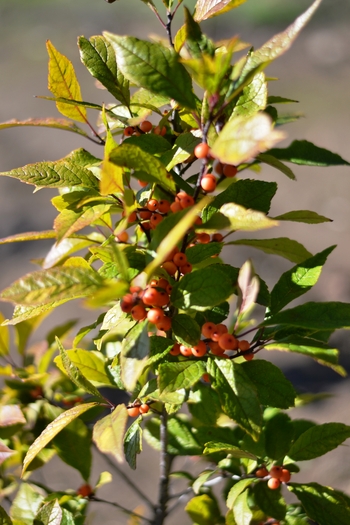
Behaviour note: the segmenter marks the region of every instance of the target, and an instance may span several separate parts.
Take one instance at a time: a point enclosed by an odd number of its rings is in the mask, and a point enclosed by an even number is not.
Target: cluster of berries
[[[205,192],[209,193],[215,191],[218,181],[217,177],[213,173],[207,172],[203,176],[201,180],[201,187]],[[236,166],[227,164],[218,163],[215,167],[215,172],[221,177],[225,177],[230,178],[235,177],[238,171]],[[194,154],[198,159],[202,159],[210,157],[210,149],[207,143],[202,142],[196,146],[194,150]]]
[[[133,404],[127,407],[128,415],[131,417],[137,417],[141,414],[145,414],[149,412],[150,408],[148,404],[146,403],[142,403],[138,400],[136,400]]]
[[[259,468],[255,473],[256,476],[260,478],[268,478],[267,483],[268,487],[272,490],[276,490],[280,487],[281,483],[286,483],[290,481],[291,475],[290,471],[282,466],[272,466],[269,472],[265,467]]]
[[[146,120],[142,122],[136,127],[132,126],[128,126],[124,128],[123,133],[125,137],[129,137],[133,135],[139,136],[140,135],[144,133],[148,133],[153,131],[153,133],[159,135],[164,136],[166,133],[166,128],[167,127],[163,126],[162,127],[158,126],[153,127],[153,124],[149,121]]]

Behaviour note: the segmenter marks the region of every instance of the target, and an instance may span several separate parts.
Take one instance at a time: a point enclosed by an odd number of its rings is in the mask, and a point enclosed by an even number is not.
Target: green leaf
[[[209,359],[207,366],[208,373],[212,376],[213,380],[212,386],[218,393],[221,403],[223,411],[257,441],[261,429],[262,419],[261,408],[256,387],[245,373],[243,368],[229,360],[215,359],[216,360]]]
[[[112,413],[97,421],[93,429],[93,440],[101,452],[107,454],[111,454],[118,462],[122,462],[124,458],[123,451],[123,445],[124,433],[128,417],[128,413],[124,404],[119,404],[112,412]]]
[[[350,437],[350,426],[340,423],[327,423],[314,426],[299,436],[288,452],[289,457],[296,461],[301,461],[310,460],[323,455],[339,446],[344,441]]]
[[[188,361],[172,363],[171,362],[160,364],[158,369],[159,375],[158,379],[159,385],[160,394],[167,394],[179,390],[183,388],[187,389],[191,387],[200,380],[205,370],[205,364],[201,361]]]
[[[22,476],[23,476],[29,465],[41,450],[64,428],[75,419],[88,410],[99,405],[99,404],[95,402],[78,405],[64,412],[45,428],[38,438],[35,440],[29,448],[23,462]]]
[[[78,44],[80,51],[81,60],[93,77],[97,79],[117,100],[121,101],[124,105],[128,106],[130,102],[129,82],[126,80],[118,69],[116,57],[112,46],[107,39],[101,36],[93,36],[88,40],[83,37],[78,37]]]
[[[101,399],[105,399],[103,397],[97,389],[83,374],[80,370],[70,359],[59,339],[56,336],[56,342],[58,346],[63,367],[66,373],[73,383],[84,390],[92,395],[97,397]]]
[[[248,502],[248,489],[239,495],[236,499],[235,503],[233,507],[233,514],[236,521],[238,523],[241,525],[250,525],[253,516],[253,512],[250,508]]]
[[[109,212],[113,204],[99,204],[94,206],[85,206],[79,211],[69,209],[65,209],[54,219],[54,226],[57,236],[57,242],[59,243],[64,239],[92,224]]]
[[[299,222],[310,224],[318,224],[326,222],[332,222],[332,220],[324,216],[320,215],[315,212],[307,210],[298,210],[292,211],[275,217],[276,220]]]
[[[131,82],[140,87],[142,87],[159,95],[172,98],[182,105],[191,109],[195,109],[196,105],[191,83],[191,79],[184,67],[180,64],[176,53],[160,44],[140,40],[134,37],[114,35],[105,31],[104,35],[110,42],[115,51],[118,65],[124,76]]]
[[[134,470],[136,469],[136,456],[142,452],[142,428],[140,425],[143,418],[139,417],[130,426],[125,435],[124,440],[124,449],[125,457],[130,467]]]
[[[200,339],[201,335],[201,330],[199,325],[193,318],[186,314],[175,314],[172,320],[172,327],[173,333],[178,341],[183,344],[189,346],[193,346],[197,345]]]
[[[298,242],[291,239],[281,237],[283,238],[263,239],[240,239],[236,241],[232,241],[226,244],[250,246],[262,250],[264,253],[278,255],[285,258],[290,261],[296,263],[300,263],[312,256],[312,254],[305,249],[305,247]]]
[[[265,75],[262,71],[255,75],[250,83],[243,88],[243,91],[236,104],[231,118],[238,116],[249,117],[266,108],[267,100],[267,85]]]
[[[3,525],[12,525],[12,521],[3,508],[3,507],[0,506],[0,524]]]
[[[148,153],[144,151],[138,146],[134,144],[129,144],[126,140],[122,145],[112,150],[109,156],[109,161],[119,166],[125,167],[136,170],[141,170],[147,174],[152,181],[157,183],[166,189],[175,192],[175,184],[172,177],[160,160]]]
[[[224,203],[233,203],[265,213],[269,212],[271,201],[277,190],[277,184],[273,182],[269,182],[246,179],[244,180],[239,180],[231,185],[225,190],[215,197],[213,201],[204,208],[202,218],[204,223],[210,219],[221,207]]]
[[[136,106],[138,105],[142,107],[151,107],[156,109],[160,108],[165,105],[169,105],[171,100],[170,97],[167,97],[156,94],[146,89],[141,88],[133,93],[131,97],[131,104]]]
[[[11,514],[14,525],[18,523],[21,525],[33,525],[33,521],[44,499],[43,491],[36,486],[26,483],[22,483],[11,506]]]
[[[47,239],[56,239],[56,234],[54,230],[45,230],[47,231],[35,232],[27,232],[13,235],[0,239],[0,244],[6,244],[14,242],[20,242],[36,240]]]
[[[111,382],[105,368],[106,361],[104,356],[100,352],[75,348],[75,349],[64,351],[71,364],[78,368],[83,376],[90,381],[95,382],[99,385],[111,385]],[[64,372],[64,369],[61,356],[57,356],[54,361],[59,368]]]
[[[208,494],[202,494],[192,498],[185,506],[185,510],[189,515],[196,525],[213,525],[214,523],[218,523],[218,519],[220,515],[220,510],[217,503],[215,499]]]
[[[219,255],[223,247],[223,243],[211,242],[207,244],[197,244],[191,247],[186,249],[186,253],[187,259],[192,265],[198,264],[209,258],[214,256]]]
[[[217,394],[209,387],[200,382],[189,392],[188,407],[189,411],[193,417],[197,426],[197,431],[199,426],[208,428],[212,431],[216,424],[216,422],[222,412],[221,411],[221,405]],[[207,442],[209,438],[214,439],[207,431],[205,434],[205,442]],[[198,432],[196,435],[198,439]]]
[[[233,293],[234,289],[230,279],[221,271],[217,268],[218,264],[185,275],[173,288],[171,296],[171,301],[174,306],[181,309],[194,309],[200,311],[204,311],[209,307],[220,304],[224,301]]]
[[[350,506],[348,497],[344,494],[329,487],[325,487],[316,483],[302,484],[290,483],[287,488],[296,495],[302,504],[308,516],[320,525],[347,525],[350,521]]]
[[[163,157],[166,152],[170,153],[171,149],[171,145],[169,141],[160,135],[157,135],[153,133],[149,133],[151,134],[133,135],[127,139],[127,145],[135,145],[145,152],[151,155],[161,155],[161,162],[166,166],[166,162],[163,161]],[[183,136],[181,134],[179,138]]]
[[[226,503],[228,508],[231,509],[234,507],[236,501],[240,494],[241,494],[246,491],[246,490],[252,483],[256,482],[256,478],[246,478],[248,479],[243,479],[234,484],[232,488],[230,490],[227,499]]]
[[[0,355],[3,356],[7,355],[9,352],[10,339],[10,335],[9,330],[7,326],[3,326],[2,324],[5,320],[5,319],[2,313],[0,311]]]
[[[122,343],[121,362],[121,378],[126,388],[131,391],[135,388],[137,381],[143,370],[146,364],[149,354],[148,320],[146,320],[135,325],[127,334]]]
[[[92,188],[96,189],[98,186],[98,181],[89,169],[83,167],[67,158],[56,161],[42,162],[31,164],[6,172],[1,172],[0,176],[5,176],[15,178],[25,183],[35,185],[36,187],[61,188],[67,187],[70,188],[77,187]]]
[[[291,309],[285,310],[276,314],[263,322],[264,326],[269,326],[279,324],[284,324],[290,326],[296,326],[302,328],[320,330],[334,330],[343,328],[350,329],[350,304],[339,302],[309,302]]]
[[[43,127],[47,127],[56,129],[60,129],[77,133],[85,137],[88,137],[88,135],[85,131],[81,129],[73,122],[68,120],[62,119],[56,118],[58,119],[52,118],[39,119],[41,118],[32,118],[21,121],[14,119],[4,122],[0,123],[0,129],[4,129],[14,127],[24,127],[28,126]]]
[[[201,455],[202,451],[202,447],[199,445],[194,436],[190,426],[186,420],[182,420],[178,417],[174,416],[169,418],[168,423],[168,454],[185,456],[192,455]],[[160,433],[160,423],[159,419],[148,419],[144,432],[144,436],[150,445],[157,450],[161,450]]]
[[[320,364],[331,368],[345,378],[347,374],[344,368],[338,364],[339,351],[316,342],[316,341],[309,338],[304,338],[295,336],[290,338],[292,341],[284,340],[269,343],[263,347],[267,350],[272,350],[287,351],[301,354],[312,358]]]
[[[26,275],[1,292],[0,296],[0,300],[5,301],[12,302],[16,304],[41,307],[46,304],[50,305],[61,300],[65,301],[77,298],[91,295],[102,287],[103,280],[95,270],[85,268],[62,266],[42,271],[40,270]]]
[[[34,525],[61,525],[63,516],[63,510],[60,506],[57,499],[56,499],[44,504],[42,507],[41,507],[34,520]]]
[[[257,457],[249,452],[243,450],[238,447],[226,443],[222,443],[215,441],[210,441],[206,443],[203,454],[211,454],[219,452],[224,452],[235,458],[246,458],[255,460]]]
[[[323,267],[329,255],[333,251],[336,246],[332,246],[297,265],[283,274],[271,292],[271,299],[270,308],[271,314],[275,314],[292,301],[305,293],[313,287],[317,283]]]
[[[237,165],[246,162],[260,153],[269,149],[275,144],[286,137],[283,132],[274,130],[271,118],[265,113],[256,113],[249,117],[239,116],[231,119],[223,128],[219,136],[211,149],[211,155],[216,158],[221,162],[225,164]]]
[[[277,413],[268,420],[265,427],[265,447],[267,456],[275,460],[282,458],[288,453],[293,439],[293,428],[292,423],[288,415],[284,413]]]
[[[166,153],[162,155],[161,160],[164,165],[166,165],[166,169],[169,171],[179,164],[187,160],[191,155],[196,145],[200,143],[200,139],[191,133],[182,133],[176,140],[172,149],[167,151]]]
[[[51,42],[47,40],[47,49],[49,56],[49,68],[48,87],[55,97],[61,97],[80,102],[82,100],[80,88],[72,63],[63,55],[57,51]],[[87,120],[86,110],[84,108],[76,106],[72,106],[62,103],[56,102],[57,110],[65,116],[86,124]]]
[[[264,213],[251,209],[247,209],[242,206],[232,203],[225,203],[220,209],[220,214],[224,215],[229,221],[229,225],[224,227],[224,229],[229,229],[234,231],[238,230],[243,231],[255,231],[274,227],[280,225],[277,221],[267,217]],[[209,221],[202,226],[202,229],[212,228],[211,221]],[[215,219],[214,215],[213,219]]]
[[[291,169],[273,156],[267,153],[265,153],[257,156],[257,160],[269,165],[277,169],[287,176],[289,178],[294,181],[296,178],[294,174]]]
[[[258,391],[258,395],[262,405],[285,409],[295,406],[294,405],[296,393],[292,384],[289,380],[287,380],[281,370],[270,362],[259,359],[243,363],[241,365],[245,373],[254,384]]]
[[[211,17],[219,15],[239,6],[247,1],[245,0],[198,0],[196,4],[196,9],[194,17],[195,21],[202,21],[207,19]]]
[[[266,482],[260,482],[255,485],[253,489],[254,499],[259,508],[267,515],[272,517],[278,520],[283,520],[285,517],[287,509],[286,504],[279,490],[273,490],[269,489]]]
[[[287,148],[278,148],[270,150],[268,153],[278,159],[301,165],[324,166],[350,165],[350,163],[340,157],[339,155],[322,148],[316,146],[311,142],[304,140],[300,141],[296,140]]]

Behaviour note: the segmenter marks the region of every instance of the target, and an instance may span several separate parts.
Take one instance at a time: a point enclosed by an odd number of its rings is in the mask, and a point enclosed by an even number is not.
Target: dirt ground
[[[33,0],[23,4],[17,0],[0,0],[0,122],[13,118],[22,119],[31,117],[58,116],[54,103],[34,98],[34,94],[47,96],[47,60],[44,41],[49,38],[57,48],[71,59],[76,67],[85,100],[98,103],[104,102],[105,93],[95,89],[93,81],[80,63],[75,38],[82,33],[87,37],[105,30],[121,34],[130,32],[142,38],[153,32],[161,32],[141,1],[137,4],[144,23],[138,28],[121,2],[110,6],[102,1],[78,1],[74,7],[67,1],[42,2]],[[339,154],[350,161],[349,129],[350,39],[347,1],[336,1],[337,9],[327,23],[322,15],[322,10],[329,9],[330,2],[324,1],[319,20],[312,21],[290,51],[267,70],[268,76],[281,78],[278,82],[270,82],[270,93],[299,100],[295,106],[286,106],[285,112],[296,111],[305,115],[299,121],[284,127],[288,135],[287,144],[295,138],[304,138]],[[289,210],[310,209],[333,219],[332,223],[317,225],[286,223],[274,231],[263,232],[260,237],[289,236],[304,244],[314,254],[335,243],[337,248],[330,257],[318,284],[304,299],[350,302],[349,262],[350,248],[350,171],[348,167],[322,168],[295,167],[297,182],[290,181],[277,171],[264,168],[261,178],[278,182],[278,201],[271,209],[272,217]],[[330,391],[334,396],[322,402],[292,411],[292,415],[321,422],[336,421],[350,424],[349,403],[349,381],[338,377],[335,373],[308,360],[283,354],[273,357],[300,391]],[[41,160],[55,160],[67,155],[71,150],[83,146],[98,156],[103,151],[73,134],[45,129],[17,128],[0,131],[0,172]],[[55,195],[54,191],[42,190],[32,195],[33,188],[11,179],[0,177],[0,237],[26,231],[50,229],[55,214],[48,198]],[[350,492],[350,456],[348,448],[341,447],[323,459],[307,463],[302,474],[302,481],[314,481]],[[0,246],[0,290],[22,275],[35,269],[29,260],[43,256],[51,245],[48,241]],[[282,259],[241,248],[225,253],[225,258],[238,267],[249,257],[253,258],[257,272],[271,285],[291,265]],[[232,16],[230,22],[222,26],[216,18],[209,28],[213,38],[218,39],[240,32],[242,37],[257,47],[285,26],[285,22],[259,29],[245,21],[242,32]],[[143,490],[153,498],[156,494],[157,466],[158,454],[148,449],[139,459],[139,470],[128,474],[142,484]],[[77,487],[81,482],[77,474],[54,461],[38,475],[55,488]],[[105,499],[116,499],[131,507],[139,503],[119,482],[103,489]],[[341,349],[341,361],[350,371],[349,338],[347,331],[335,335],[334,343]],[[96,506],[90,523],[103,520],[107,524],[116,522],[114,509]],[[77,316],[77,305],[67,305],[59,309],[60,320]],[[99,471],[109,467],[96,458],[94,469],[96,479]],[[9,317],[13,308],[3,303],[0,310]],[[84,323],[93,319],[94,313],[83,311]],[[175,512],[168,525],[179,523],[180,513]],[[57,321],[49,318],[45,332]],[[193,468],[199,472],[202,467],[193,460]],[[183,468],[182,460],[178,460],[177,470]],[[184,525],[191,522],[185,518],[180,522]],[[119,523],[127,522],[121,515]],[[310,3],[304,1],[302,9]]]

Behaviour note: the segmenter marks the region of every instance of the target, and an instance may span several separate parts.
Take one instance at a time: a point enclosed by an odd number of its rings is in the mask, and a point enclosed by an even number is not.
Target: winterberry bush
[[[63,118],[3,122],[0,127],[43,126],[70,131],[101,146],[100,158],[81,148],[54,162],[39,162],[0,174],[40,188],[58,188],[58,195],[51,200],[58,213],[52,230],[14,235],[1,243],[51,238],[54,243],[37,270],[19,279],[1,292],[1,299],[15,304],[13,319],[3,321],[0,331],[1,374],[4,379],[0,409],[1,493],[6,509],[0,508],[1,524],[84,524],[90,502],[99,501],[98,489],[112,477],[104,471],[95,485],[90,479],[92,447],[135,470],[143,439],[160,452],[159,501],[149,501],[144,513],[125,508],[117,496],[111,504],[134,521],[162,525],[182,501],[190,520],[197,525],[304,525],[312,523],[327,525],[350,524],[350,496],[312,481],[293,482],[293,474],[301,470],[304,462],[328,453],[350,437],[350,427],[341,423],[318,423],[290,418],[286,410],[304,401],[278,367],[264,359],[269,349],[305,355],[343,375],[345,371],[338,363],[338,351],[327,343],[334,330],[350,328],[350,304],[335,302],[305,302],[288,308],[289,304],[313,288],[334,245],[314,255],[294,239],[284,237],[254,238],[253,232],[277,227],[282,220],[318,224],[329,220],[313,211],[291,210],[275,218],[268,215],[278,184],[264,181],[261,170],[265,163],[291,179],[296,178],[289,164],[320,166],[350,165],[338,155],[302,139],[282,148],[276,145],[286,137],[280,126],[288,120],[279,114],[279,105],[295,102],[280,96],[269,96],[265,67],[286,52],[321,2],[317,1],[288,28],[255,51],[237,37],[215,43],[201,31],[200,22],[239,6],[244,0],[198,0],[193,14],[184,7],[184,24],[174,36],[171,24],[182,3],[165,0],[165,15],[151,1],[146,2],[164,27],[164,38],[156,42],[108,33],[78,40],[81,62],[107,92],[102,96],[114,101],[97,105],[84,101],[72,63],[48,42],[50,91]],[[95,322],[72,333],[76,322],[69,320],[48,333],[44,349],[35,352],[28,342],[36,329],[59,305],[81,298],[97,312]],[[292,267],[278,277],[271,291],[250,260],[238,268],[219,257],[226,246],[238,251],[241,244],[286,258]],[[34,473],[55,455],[82,474],[82,485],[55,492],[37,481]],[[201,473],[176,471],[177,457],[200,457]],[[104,394],[114,388],[130,396],[128,404],[115,403]],[[13,326],[21,366],[16,365],[17,357],[9,353],[9,325]],[[183,493],[174,493],[172,478],[183,476]],[[259,321],[253,319],[254,306],[265,313]],[[142,490],[135,487],[137,496],[142,500]]]

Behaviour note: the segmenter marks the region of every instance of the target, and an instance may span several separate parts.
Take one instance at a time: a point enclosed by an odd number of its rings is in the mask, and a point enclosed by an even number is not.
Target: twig
[[[153,525],[163,525],[165,519],[167,515],[167,504],[169,500],[169,476],[172,459],[168,452],[168,430],[167,425],[168,419],[168,415],[164,406],[163,407],[161,416],[160,435],[161,448],[160,457],[160,473],[159,492],[158,505],[155,510],[155,517]]]
[[[117,503],[102,499],[98,498],[94,496],[92,496],[88,499],[93,502],[98,502],[106,504],[108,504],[117,508],[126,514],[130,516],[142,519],[148,522],[149,523],[153,523],[150,519],[143,516],[139,514],[125,508]]]

